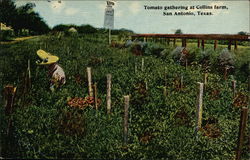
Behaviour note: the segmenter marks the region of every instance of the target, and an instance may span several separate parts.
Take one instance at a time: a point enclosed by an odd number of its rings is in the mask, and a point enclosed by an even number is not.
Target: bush
[[[77,27],[77,29],[79,33],[90,34],[97,33],[97,29],[90,25],[84,25]]]
[[[169,59],[169,57],[173,49],[173,47],[171,46],[166,46],[166,48],[162,51],[160,53],[161,58],[165,59]]]
[[[11,39],[14,35],[12,30],[4,30],[0,31],[0,41],[7,41],[11,40]]]
[[[147,47],[147,43],[139,41],[135,41],[137,42],[132,42],[134,43],[129,45],[131,45],[130,49],[133,54],[136,55],[143,55],[145,52],[145,56],[147,54],[146,51],[145,51]]]
[[[219,64],[221,67],[226,68],[224,67],[230,68],[234,68],[234,62],[235,64],[234,59],[234,57],[232,53],[230,53],[228,49],[223,49],[218,58]]]
[[[176,47],[170,54],[171,58],[177,62],[179,62],[181,57],[182,51],[184,48],[185,47]]]
[[[240,79],[242,79],[246,80],[248,76],[249,74],[250,76],[250,51],[246,52],[241,52],[239,51],[235,53],[237,54],[235,66],[236,69],[235,69],[238,75],[239,80]]]
[[[161,56],[161,52],[165,49],[164,48],[163,46],[159,44],[149,43],[146,48],[145,51],[145,55],[154,55],[160,57]]]
[[[52,30],[54,31],[58,31],[61,32],[59,31],[63,32],[68,31],[71,26],[62,24],[58,24],[60,25],[56,25],[55,28],[54,26]]]

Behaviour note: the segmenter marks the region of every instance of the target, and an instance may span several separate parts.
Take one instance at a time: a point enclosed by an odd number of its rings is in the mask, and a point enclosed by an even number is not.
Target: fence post
[[[228,50],[231,50],[231,45],[232,41],[230,40],[229,39],[228,46]]]
[[[141,69],[143,73],[144,71],[144,58],[142,58],[142,68]]]
[[[27,69],[25,73],[24,71],[23,78],[24,76],[23,81],[23,86],[22,95],[24,95],[28,93],[31,87],[31,77],[30,64],[30,60],[28,60]]]
[[[167,41],[167,45],[171,44],[170,43],[170,39],[168,37]]]
[[[205,73],[204,76],[204,85],[208,85],[207,84],[208,73]]]
[[[196,133],[199,129],[200,127],[201,129],[202,121],[202,112],[203,108],[202,110],[203,99],[202,101],[203,96],[203,92],[204,84],[199,82],[198,81],[199,88],[199,92],[197,100],[197,120]]]
[[[107,101],[107,113],[110,114],[111,112],[111,76],[112,78],[111,74],[107,74],[107,95],[106,99]]]
[[[250,74],[248,77],[248,90],[250,93]]]
[[[95,109],[98,110],[98,101],[97,88],[97,84],[95,81],[94,86],[94,97],[95,105]]]
[[[129,96],[127,95],[128,96],[124,96],[124,100],[125,104],[124,109],[124,131],[123,129],[124,133],[124,144],[127,144],[128,140],[128,120],[129,116],[128,112],[129,106]]]
[[[235,40],[234,45],[234,50],[237,50],[238,46],[238,44],[237,40]]]
[[[167,67],[164,67],[164,78],[165,86],[167,86]]]
[[[109,29],[109,35],[108,33],[109,41],[109,46],[111,43],[111,29]]]
[[[203,38],[201,42],[202,48],[203,52],[205,48],[205,40]]]
[[[236,80],[232,80],[232,86],[233,94],[233,98],[235,98],[236,92]]]
[[[146,81],[145,80],[146,90],[148,90],[148,82]]]
[[[224,80],[227,80],[227,72],[228,68],[226,67],[224,67]]]
[[[180,89],[184,88],[183,87],[183,75],[181,75],[180,82]]]
[[[247,123],[248,113],[248,108],[244,107],[241,110],[240,124],[239,129],[238,141],[238,145],[236,153],[236,160],[240,160],[241,159],[242,145],[243,147],[244,138],[244,134]]]
[[[216,50],[218,41],[216,40],[214,40],[214,50]]]
[[[31,88],[31,77],[30,64],[30,58],[28,61],[28,66],[27,70],[28,74],[28,80],[27,85],[28,83],[28,88]]]
[[[204,92],[206,90],[206,86],[208,81],[207,78],[208,80],[208,73],[205,73],[204,76]]]
[[[8,115],[12,114],[14,102],[14,100],[16,92],[16,87],[15,87],[11,85],[8,85],[4,87],[4,91],[5,105],[6,103],[5,108],[5,114]],[[11,117],[9,117],[8,122],[8,126],[6,130],[7,135],[9,135],[10,127],[11,129],[11,124],[12,122]]]
[[[135,62],[135,75],[137,72],[137,62]]]
[[[8,115],[12,113],[13,106],[14,102],[14,98],[16,93],[16,87],[15,87],[11,85],[8,85],[4,87],[4,91],[5,105],[5,114]]]
[[[167,93],[167,87],[165,85],[163,88],[163,94],[166,99]]]
[[[88,84],[88,88],[89,96],[92,97],[93,97],[93,93],[92,84],[91,72],[91,68],[89,67],[87,67],[87,72]]]

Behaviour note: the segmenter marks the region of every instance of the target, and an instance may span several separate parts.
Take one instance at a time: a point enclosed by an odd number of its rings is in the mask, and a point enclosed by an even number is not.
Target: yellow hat
[[[42,62],[37,62],[39,61],[35,62],[39,65],[47,65],[55,63],[59,60],[59,57],[52,55],[49,53],[45,51],[40,49],[40,50],[37,51],[37,55],[40,56],[38,57],[42,59]]]

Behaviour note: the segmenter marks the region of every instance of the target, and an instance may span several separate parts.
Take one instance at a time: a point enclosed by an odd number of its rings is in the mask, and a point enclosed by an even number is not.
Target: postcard
[[[250,159],[250,125],[249,111],[250,73],[250,0],[188,0],[52,0],[0,0],[0,145],[0,159],[155,159],[178,160],[209,160],[228,159],[245,160]]]

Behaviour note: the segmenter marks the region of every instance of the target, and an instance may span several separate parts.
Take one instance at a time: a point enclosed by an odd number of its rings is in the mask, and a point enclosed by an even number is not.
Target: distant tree
[[[4,23],[9,26],[13,26],[14,22],[15,24],[14,17],[18,16],[17,15],[17,12],[16,7],[13,1],[9,0],[0,0],[0,22],[3,23]]]
[[[29,18],[29,23],[26,25],[28,25],[27,28],[32,31],[36,34],[44,34],[49,32],[50,30],[50,28],[48,26],[39,15],[39,14],[35,12],[31,12],[31,14],[30,12],[28,16]]]
[[[78,32],[81,33],[88,34],[97,33],[97,29],[90,25],[84,25],[77,27]]]
[[[237,35],[247,35],[247,32],[241,31],[237,33],[239,34]]]
[[[22,29],[26,29],[29,31],[31,31],[37,34],[42,34],[46,33],[50,30],[48,26],[42,19],[39,14],[34,12],[33,7],[34,9],[35,5],[34,3],[28,3],[22,6],[18,7],[17,8],[12,0],[0,0],[0,22],[4,23],[7,25],[11,26],[14,30],[15,34],[18,35],[21,31]]]
[[[177,29],[175,32],[175,34],[183,34],[181,29]]]
[[[52,30],[55,31],[62,31],[60,32],[68,31],[71,26],[63,24],[59,24],[59,25],[54,26]]]

